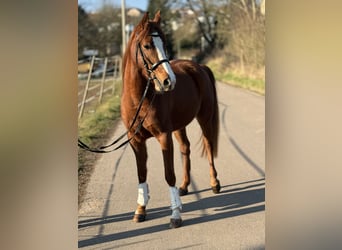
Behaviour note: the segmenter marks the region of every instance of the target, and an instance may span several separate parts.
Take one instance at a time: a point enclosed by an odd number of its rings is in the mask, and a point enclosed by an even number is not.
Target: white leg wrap
[[[173,210],[172,209],[172,213],[171,218],[176,219],[180,219],[181,217],[180,210],[181,209],[177,208]]]
[[[138,186],[138,196],[137,203],[142,206],[146,206],[148,202],[150,197],[149,194],[148,184],[145,181],[144,183],[140,183]]]
[[[177,188],[175,186],[170,188],[171,205],[172,213],[171,218],[177,219],[181,218],[180,213],[180,212],[182,209],[182,204],[179,196],[179,192]]]

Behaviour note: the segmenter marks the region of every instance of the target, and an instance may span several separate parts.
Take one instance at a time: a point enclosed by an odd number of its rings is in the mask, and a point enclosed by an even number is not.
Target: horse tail
[[[209,67],[205,65],[201,65],[202,67],[208,75],[210,80],[210,84],[212,84],[213,93],[213,98],[214,111],[212,115],[212,119],[210,120],[212,131],[210,139],[210,143],[212,144],[213,156],[217,158],[218,147],[219,127],[219,111],[217,94],[216,87],[216,80],[212,71]],[[205,150],[205,146],[203,145],[202,157],[204,154]]]

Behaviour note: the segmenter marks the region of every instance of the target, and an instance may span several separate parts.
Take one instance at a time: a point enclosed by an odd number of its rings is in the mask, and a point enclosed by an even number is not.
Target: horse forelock
[[[145,38],[153,33],[157,32],[164,42],[165,38],[164,34],[162,31],[159,25],[155,22],[151,20],[150,20],[142,27],[138,27],[133,31],[134,35],[132,38],[135,38],[136,42],[138,43],[142,42]]]

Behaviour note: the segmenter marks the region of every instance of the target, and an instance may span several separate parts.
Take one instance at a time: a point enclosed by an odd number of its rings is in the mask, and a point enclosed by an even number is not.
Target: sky
[[[96,10],[101,6],[103,2],[117,6],[121,6],[121,1],[123,0],[78,0],[78,4],[82,6],[87,12],[92,12]],[[126,8],[131,7],[135,7],[141,9],[141,10],[146,11],[148,3],[148,0],[125,0],[126,6]]]

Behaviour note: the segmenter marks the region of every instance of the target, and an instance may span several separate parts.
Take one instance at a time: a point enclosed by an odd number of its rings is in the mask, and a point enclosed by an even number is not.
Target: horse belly
[[[199,111],[200,107],[200,99],[198,95],[197,96],[196,91],[194,88],[194,92],[189,92],[194,94],[189,95],[187,91],[185,91],[178,95],[178,97],[173,101],[173,105],[171,114],[171,118],[173,126],[173,131],[176,130],[183,128],[189,124],[196,116]]]

